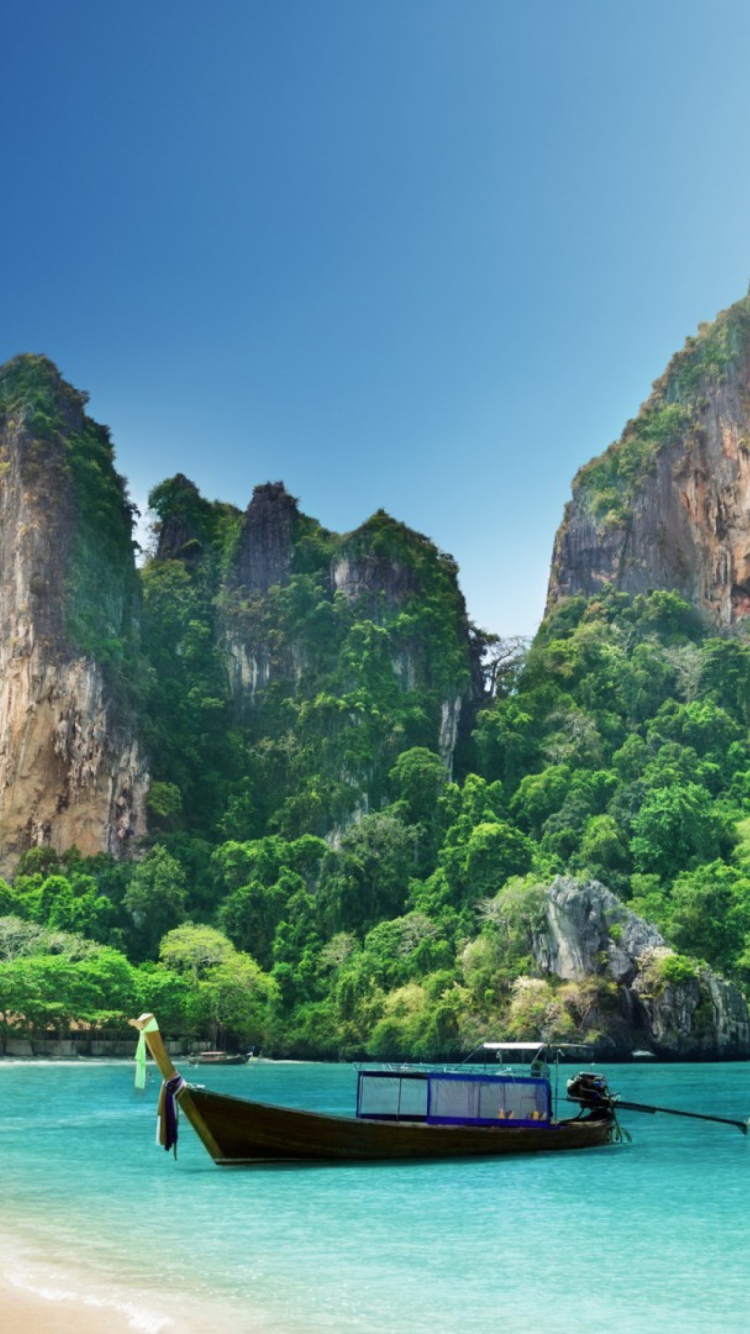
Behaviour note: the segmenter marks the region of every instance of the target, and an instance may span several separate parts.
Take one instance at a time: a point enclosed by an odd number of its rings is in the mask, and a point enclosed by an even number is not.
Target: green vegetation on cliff
[[[700,429],[701,417],[708,405],[710,395],[746,357],[750,334],[750,295],[718,315],[714,322],[701,325],[697,335],[688,339],[683,349],[673,357],[663,376],[654,384],[652,394],[637,416],[627,424],[620,440],[579,470],[573,484],[575,494],[584,500],[597,525],[604,529],[626,525],[638,490],[655,465],[662,450],[681,440],[689,450],[692,436]]]
[[[137,574],[134,568],[132,532],[134,508],[128,499],[125,480],[116,471],[109,429],[94,422],[84,411],[88,396],[65,383],[53,363],[44,357],[24,355],[0,367],[0,433],[10,432],[22,441],[18,453],[23,485],[31,485],[37,504],[56,519],[59,548],[55,555],[65,568],[64,627],[72,647],[99,661],[118,684],[121,699],[128,690],[137,662],[134,626],[139,594]],[[7,457],[0,460],[3,476],[11,465]]]
[[[660,987],[693,977],[693,955],[747,986],[750,978],[750,646],[708,634],[692,609],[673,593],[568,600],[547,619],[526,655],[509,654],[478,714],[460,767],[452,777],[435,748],[438,700],[465,686],[471,666],[463,609],[440,562],[413,582],[407,535],[404,579],[363,578],[362,549],[351,556],[347,589],[308,569],[235,607],[223,573],[232,563],[204,536],[200,560],[154,559],[143,572],[146,643],[152,666],[149,725],[154,757],[151,847],[134,865],[31,851],[10,886],[0,886],[0,1009],[14,1032],[64,1026],[71,1013],[110,1028],[135,1004],[159,1010],[170,1030],[300,1056],[447,1057],[491,1034],[577,1036],[616,1013],[616,989],[606,975],[566,984],[540,974],[531,947],[542,922],[543,888],[558,872],[599,879],[658,926],[681,953],[661,966]],[[219,647],[239,618],[255,652],[270,648],[250,694],[233,694]],[[378,800],[331,836],[330,819],[360,799],[368,781]],[[386,572],[394,559],[392,522],[376,515],[375,530],[387,536]],[[429,662],[418,646],[435,623]],[[342,548],[325,535],[330,560],[340,562]],[[414,653],[407,671],[399,654],[407,643]]]
[[[280,482],[258,487],[246,512],[204,498],[186,477],[169,478],[151,493],[158,548],[137,571],[133,560],[132,511],[107,431],[85,415],[85,402],[45,358],[21,357],[0,370],[2,503],[53,555],[28,582],[52,653],[87,656],[105,668],[115,724],[125,707],[150,763],[149,837],[129,862],[32,847],[0,890],[0,1022],[5,1033],[63,1031],[73,1018],[98,1028],[120,1026],[132,1009],[154,1008],[171,1031],[301,1056],[451,1056],[489,1034],[587,1036],[617,1023],[617,986],[606,970],[577,984],[545,975],[538,961],[546,888],[557,874],[600,880],[662,931],[680,953],[652,965],[654,990],[681,985],[700,975],[697,959],[750,986],[750,647],[741,637],[717,639],[675,592],[628,596],[609,590],[560,602],[529,647],[497,641],[469,625],[453,559],[382,511],[343,537],[304,515]],[[750,298],[690,340],[620,444],[578,476],[598,523],[622,523],[639,478],[733,372],[749,333]]]
[[[174,479],[153,493],[163,553],[144,568],[143,646],[150,663],[148,740],[156,780],[179,788],[181,816],[169,826],[214,840],[221,835],[248,839],[274,831],[292,839],[306,833],[323,836],[348,822],[354,810],[380,807],[387,795],[387,774],[403,749],[438,745],[444,708],[470,696],[472,661],[469,629],[453,563],[427,540],[380,512],[355,533],[341,539],[295,513],[284,580],[266,587],[249,585],[240,576],[242,557],[238,524]]]

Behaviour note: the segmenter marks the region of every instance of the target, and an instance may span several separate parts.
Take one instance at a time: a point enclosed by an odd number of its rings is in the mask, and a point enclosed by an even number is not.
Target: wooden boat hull
[[[609,1144],[613,1123],[611,1119],[573,1119],[534,1128],[482,1126],[429,1125],[418,1122],[385,1122],[324,1115],[237,1098],[185,1085],[178,1095],[180,1108],[214,1159],[221,1166],[284,1161],[380,1161],[492,1156],[587,1148]]]

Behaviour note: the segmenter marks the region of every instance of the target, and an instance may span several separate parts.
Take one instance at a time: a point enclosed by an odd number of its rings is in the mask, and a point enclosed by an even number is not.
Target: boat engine
[[[582,1108],[590,1112],[593,1120],[613,1115],[617,1095],[613,1095],[609,1089],[606,1078],[602,1075],[592,1072],[580,1072],[567,1082],[567,1093],[568,1099],[579,1103]]]

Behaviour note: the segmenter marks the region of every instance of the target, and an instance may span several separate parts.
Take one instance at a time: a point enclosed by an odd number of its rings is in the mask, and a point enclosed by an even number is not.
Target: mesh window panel
[[[456,1079],[433,1077],[430,1081],[430,1120],[441,1121],[446,1120],[492,1122],[501,1121],[549,1121],[548,1085],[544,1082],[485,1080],[478,1078]]]
[[[362,1075],[360,1083],[360,1115],[388,1115],[395,1116],[398,1112],[400,1087],[402,1082],[398,1077],[369,1077]]]
[[[499,1119],[499,1112],[505,1110],[504,1095],[506,1085],[487,1082],[479,1085],[479,1103],[478,1114],[481,1119],[494,1120]]]
[[[517,1083],[504,1085],[504,1111],[506,1119],[527,1120],[546,1119],[548,1112],[548,1093],[546,1084]]]
[[[362,1074],[360,1081],[359,1116],[380,1116],[399,1117],[406,1119],[425,1116],[427,1108],[427,1078],[402,1078],[398,1075],[388,1076],[369,1076]]]
[[[404,1078],[401,1082],[401,1096],[400,1113],[402,1117],[425,1117],[427,1110],[427,1079]]]
[[[468,1081],[433,1078],[430,1082],[430,1118],[448,1118],[475,1119],[478,1114],[478,1084],[473,1081]]]

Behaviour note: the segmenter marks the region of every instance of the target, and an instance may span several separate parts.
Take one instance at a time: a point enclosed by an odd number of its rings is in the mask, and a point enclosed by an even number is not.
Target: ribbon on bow
[[[180,1075],[176,1075],[171,1079],[163,1083],[159,1097],[156,1142],[168,1151],[173,1148],[175,1160],[177,1157],[178,1124],[179,1114],[177,1096],[186,1083]]]
[[[155,1018],[151,1018],[140,1032],[135,1057],[135,1088],[144,1090],[146,1081],[146,1070],[147,1052],[146,1033],[158,1031],[158,1024]]]

